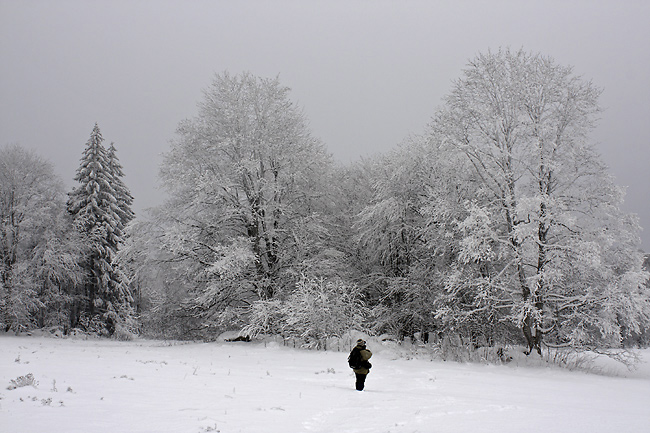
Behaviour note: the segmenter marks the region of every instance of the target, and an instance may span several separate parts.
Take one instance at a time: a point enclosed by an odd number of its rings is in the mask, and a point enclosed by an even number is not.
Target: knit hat
[[[356,343],[359,346],[365,346],[366,344],[366,342],[362,339],[358,339]]]

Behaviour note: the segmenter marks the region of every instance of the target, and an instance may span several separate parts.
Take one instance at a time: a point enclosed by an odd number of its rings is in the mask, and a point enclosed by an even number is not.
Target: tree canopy
[[[0,319],[6,330],[13,329],[18,330],[31,327],[34,323],[33,316],[43,305],[39,300],[37,294],[41,288],[35,265],[38,263],[35,252],[44,246],[55,229],[62,207],[63,188],[60,180],[54,173],[52,165],[39,156],[16,145],[9,145],[0,149],[0,315]]]
[[[648,307],[640,249],[639,228],[635,220],[621,211],[623,193],[613,182],[589,138],[600,110],[597,102],[600,91],[591,83],[573,75],[571,68],[557,65],[551,58],[519,51],[501,50],[480,55],[471,61],[431,124],[430,140],[439,143],[441,152],[463,153],[466,158],[465,170],[473,172],[479,185],[475,195],[465,197],[464,211],[450,227],[460,238],[453,267],[445,287],[446,299],[454,304],[458,320],[492,309],[494,318],[502,318],[503,312],[522,329],[530,349],[540,350],[543,336],[548,335],[547,344],[589,346],[605,340],[615,345],[629,332],[638,332],[639,324],[648,321]],[[461,295],[466,301],[456,303]]]
[[[165,227],[161,246],[169,255],[169,260],[186,262],[188,273],[200,293],[197,298],[199,308],[204,311],[222,311],[227,308],[246,305],[259,299],[273,299],[289,289],[293,277],[288,276],[288,271],[296,262],[321,253],[311,245],[303,245],[304,239],[313,239],[323,235],[322,210],[327,207],[324,186],[331,161],[323,145],[311,135],[302,111],[288,99],[289,89],[281,85],[278,79],[262,79],[246,73],[236,76],[225,73],[216,76],[198,106],[198,116],[180,123],[169,153],[165,155],[161,171],[163,182],[171,198],[158,220]]]

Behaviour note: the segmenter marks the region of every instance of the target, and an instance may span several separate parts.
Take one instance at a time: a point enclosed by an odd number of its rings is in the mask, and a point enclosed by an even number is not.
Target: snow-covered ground
[[[524,366],[515,361],[503,366],[432,361],[395,359],[394,352],[374,346],[373,367],[364,392],[354,391],[354,378],[346,363],[347,353],[297,350],[270,343],[171,343],[159,341],[116,342],[108,340],[1,336],[0,344],[0,433],[183,432],[262,433],[341,432],[604,432],[627,433],[650,431],[650,351],[644,351],[644,365],[626,377],[599,375],[550,367]],[[32,374],[36,384],[12,388],[20,376]]]

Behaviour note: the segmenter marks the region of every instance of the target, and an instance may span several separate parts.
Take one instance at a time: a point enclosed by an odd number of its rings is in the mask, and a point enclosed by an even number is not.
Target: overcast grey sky
[[[640,215],[646,252],[650,247],[650,0],[510,1],[180,1],[0,0],[0,145],[18,143],[48,158],[69,187],[94,123],[98,122],[107,144],[114,140],[138,212],[161,202],[157,179],[160,154],[166,151],[179,121],[196,114],[196,104],[216,71],[249,72],[270,78],[279,74],[282,83],[292,88],[291,98],[303,107],[315,135],[321,138],[335,157],[345,162],[393,148],[410,133],[421,133],[469,59],[481,52],[505,46],[551,56],[560,64],[574,66],[574,71],[605,90],[600,101],[605,110],[593,138],[619,184],[627,187],[626,210]]]

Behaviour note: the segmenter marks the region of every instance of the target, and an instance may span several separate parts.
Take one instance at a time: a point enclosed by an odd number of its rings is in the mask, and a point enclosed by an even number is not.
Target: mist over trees
[[[649,344],[650,292],[636,218],[621,211],[623,191],[614,184],[589,137],[600,113],[598,88],[546,56],[502,49],[472,58],[423,132],[407,138],[391,152],[344,166],[334,163],[325,146],[310,133],[306,117],[277,78],[265,79],[248,74],[217,73],[198,104],[197,116],[182,121],[161,166],[161,180],[169,199],[143,220],[133,219],[132,201],[113,145],[106,151],[98,126],[94,127],[75,179],[81,184],[69,194],[67,209],[54,185],[44,181],[38,187],[58,197],[46,230],[35,228],[46,219],[36,212],[14,225],[7,184],[2,184],[3,323],[8,328],[60,325],[108,334],[138,326],[143,335],[178,338],[214,338],[224,331],[238,331],[244,336],[277,335],[317,348],[353,329],[402,338],[428,334],[434,343],[472,346],[525,345],[529,354],[545,347],[600,349]],[[17,269],[33,269],[29,287],[17,287]],[[33,161],[20,167],[34,174],[43,162]],[[2,164],[2,177],[9,179],[13,164]],[[22,205],[44,211],[39,200]],[[18,148],[6,148],[4,155],[24,152]]]

